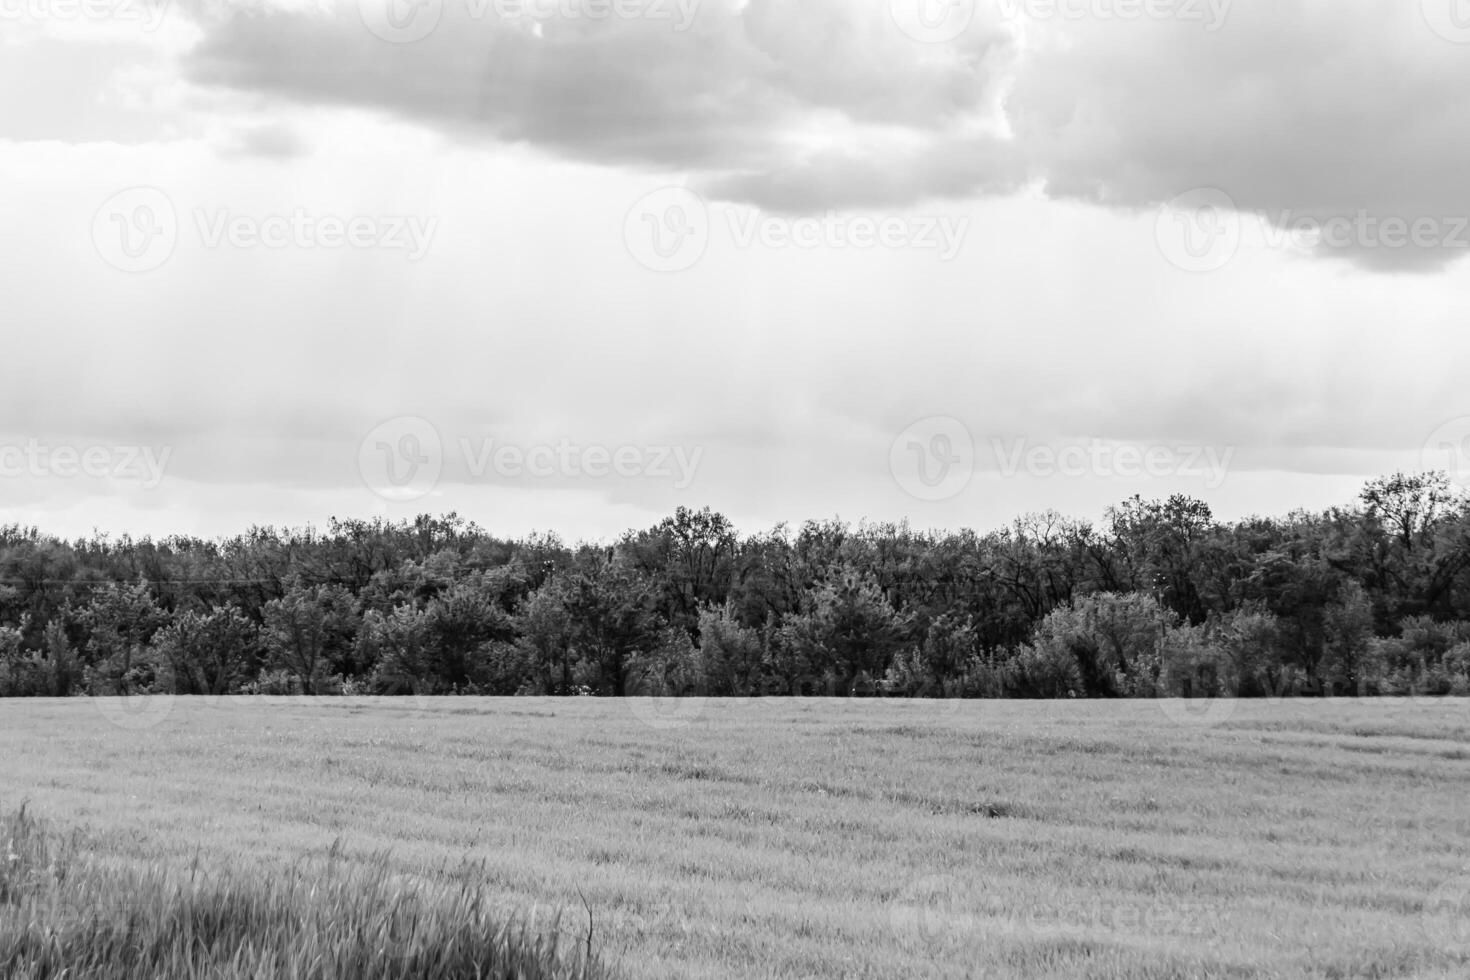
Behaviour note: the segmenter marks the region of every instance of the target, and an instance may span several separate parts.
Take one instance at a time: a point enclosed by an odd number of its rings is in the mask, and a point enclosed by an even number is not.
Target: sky
[[[8,355],[0,363],[0,518],[64,535],[227,535],[251,527],[454,511],[496,533],[600,540],[655,523],[679,505],[716,508],[747,532],[830,517],[985,530],[1048,508],[1091,521],[1130,495],[1200,497],[1223,519],[1349,504],[1368,478],[1438,468],[1470,486],[1470,263],[1470,3],[1457,0],[81,0],[0,0],[0,284]]]

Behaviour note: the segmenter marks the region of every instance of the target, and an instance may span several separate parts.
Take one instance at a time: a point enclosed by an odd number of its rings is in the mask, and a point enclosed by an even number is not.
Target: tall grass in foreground
[[[227,872],[173,875],[160,871],[107,869],[81,859],[78,837],[58,834],[22,809],[0,823],[0,976],[12,980],[170,980],[186,978],[225,980],[288,977],[297,980],[459,980],[603,980],[612,976],[587,943],[564,943],[556,922],[547,933],[533,932],[529,924],[498,920],[475,883],[404,886],[394,880],[385,859],[345,869],[329,861],[327,869],[303,869],[281,877]]]

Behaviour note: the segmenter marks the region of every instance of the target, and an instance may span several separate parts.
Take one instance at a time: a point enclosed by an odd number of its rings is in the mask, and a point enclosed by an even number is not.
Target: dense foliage
[[[877,694],[978,697],[1145,697],[1171,695],[1470,694],[1470,499],[1440,474],[1375,479],[1350,508],[1222,523],[1196,498],[1128,499],[1095,525],[1049,514],[1029,515],[991,534],[920,532],[906,525],[819,522],[743,537],[719,513],[686,510],[610,545],[566,546],[552,536],[503,541],[453,515],[398,523],[333,520],[325,531],[257,529],[229,540],[96,538],[67,542],[13,524],[0,531],[0,695],[304,693],[652,694]]]

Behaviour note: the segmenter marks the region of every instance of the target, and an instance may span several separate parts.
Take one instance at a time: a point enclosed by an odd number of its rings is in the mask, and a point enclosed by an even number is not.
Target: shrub
[[[1076,697],[1085,692],[1082,673],[1071,651],[1057,644],[1022,647],[1014,663],[1008,696],[1024,698],[1049,698]]]
[[[1233,697],[1237,694],[1240,684],[1230,652],[1210,640],[1205,629],[1198,627],[1180,627],[1167,631],[1161,646],[1161,665],[1157,694],[1164,697],[1205,698]]]

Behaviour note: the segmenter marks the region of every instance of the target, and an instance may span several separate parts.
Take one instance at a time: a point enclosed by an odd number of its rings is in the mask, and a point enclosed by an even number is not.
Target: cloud
[[[963,194],[999,176],[1002,159],[996,137],[978,138],[967,129],[998,117],[1003,71],[1015,39],[1011,31],[973,29],[962,42],[941,48],[917,43],[897,30],[882,5],[819,0],[798,6],[767,0],[703,5],[684,31],[653,13],[675,11],[674,5],[650,5],[646,17],[597,19],[585,17],[505,18],[489,0],[477,12],[472,0],[448,0],[433,31],[414,43],[392,44],[376,36],[353,11],[280,11],[206,22],[206,36],[187,62],[192,80],[304,102],[372,108],[462,137],[528,144],[572,160],[694,174],[718,192],[754,201],[782,201],[794,209],[822,198],[829,204],[911,201],[938,194]]]
[[[1006,111],[1032,171],[1045,178],[1048,194],[1112,206],[1148,208],[1200,187],[1224,190],[1242,211],[1258,213],[1280,229],[1306,217],[1316,222],[1364,216],[1376,228],[1389,219],[1435,221],[1442,233],[1426,247],[1385,247],[1377,233],[1353,230],[1317,254],[1348,259],[1368,268],[1436,268],[1465,254],[1470,242],[1452,243],[1458,216],[1470,215],[1470,200],[1462,176],[1470,166],[1470,105],[1448,96],[1470,87],[1470,51],[1435,34],[1420,15],[1419,4],[1279,0],[1270,4],[1236,4],[1221,29],[1211,32],[1192,21],[1068,22],[1042,31],[1011,91]]]
[[[1284,0],[1267,5],[1165,5],[1179,16],[1125,21],[1111,17],[1109,4],[1005,5],[946,44],[921,43],[900,30],[885,4],[830,0],[635,4],[640,16],[591,18],[594,3],[569,0],[540,4],[541,16],[503,16],[523,8],[506,0],[443,0],[436,28],[417,43],[392,44],[374,35],[356,9],[274,12],[211,21],[187,65],[194,80],[311,103],[368,107],[463,137],[527,144],[575,161],[685,173],[708,195],[786,211],[909,205],[928,199],[1006,192],[1039,180],[1051,196],[1113,207],[1148,210],[1195,188],[1216,188],[1281,229],[1363,215],[1375,224],[1434,220],[1419,242],[1392,248],[1358,231],[1319,252],[1376,269],[1436,269],[1464,254],[1455,218],[1470,212],[1462,175],[1470,164],[1470,104],[1452,97],[1470,85],[1470,62],[1463,47],[1438,36],[1413,4]],[[1023,18],[1033,6],[1051,16]]]

